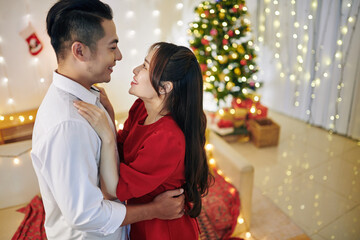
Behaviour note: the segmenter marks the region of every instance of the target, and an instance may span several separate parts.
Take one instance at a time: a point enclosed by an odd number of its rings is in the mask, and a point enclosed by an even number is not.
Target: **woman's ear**
[[[86,61],[88,60],[90,55],[91,55],[89,47],[88,47],[82,43],[77,41],[75,41],[72,45],[71,47],[72,55],[77,59],[80,61]]]
[[[169,81],[165,81],[164,83],[163,81],[163,84],[159,92],[161,93],[159,94],[165,94],[165,93],[167,94],[171,92],[173,88],[173,83]]]

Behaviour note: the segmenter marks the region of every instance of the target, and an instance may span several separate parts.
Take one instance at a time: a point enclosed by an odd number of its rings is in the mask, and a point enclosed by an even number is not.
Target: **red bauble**
[[[201,71],[204,72],[207,70],[207,64],[200,64]]]
[[[234,36],[234,31],[233,30],[229,30],[228,33],[229,36],[232,37]]]
[[[228,44],[228,40],[227,39],[223,39],[222,42],[223,45],[227,45]]]
[[[201,42],[203,45],[208,45],[209,43],[209,41],[207,39],[203,38],[202,37]]]
[[[245,65],[247,64],[246,60],[244,59],[243,58],[240,62],[240,64],[244,66]]]

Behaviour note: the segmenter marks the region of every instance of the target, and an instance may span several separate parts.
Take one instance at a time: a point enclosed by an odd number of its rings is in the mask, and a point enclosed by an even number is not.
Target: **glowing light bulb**
[[[242,217],[238,217],[237,221],[239,224],[243,224],[244,223],[244,219]]]
[[[18,158],[14,158],[13,161],[14,165],[19,165],[20,161]]]
[[[4,63],[4,61],[5,61],[3,56],[0,56],[0,63]]]
[[[22,122],[26,121],[25,120],[24,116],[19,116],[19,120]]]
[[[120,123],[118,126],[118,127],[121,131],[124,127],[124,124]]]
[[[126,14],[126,18],[132,18],[134,16],[134,12],[130,10],[130,12],[129,10]]]
[[[160,11],[158,10],[153,10],[152,14],[155,18],[156,17],[160,15]]]
[[[160,28],[156,28],[154,31],[155,36],[156,35],[160,35],[161,33],[161,29]]]
[[[181,10],[183,7],[183,3],[177,3],[176,5],[176,9]]]
[[[14,102],[15,101],[11,98],[9,98],[7,102],[9,103],[7,104],[13,104]]]

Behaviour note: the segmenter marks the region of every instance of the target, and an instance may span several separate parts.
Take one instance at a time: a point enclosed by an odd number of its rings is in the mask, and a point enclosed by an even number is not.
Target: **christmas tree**
[[[261,85],[254,74],[258,71],[255,61],[254,43],[251,39],[250,28],[250,22],[247,18],[247,10],[244,0],[218,0],[214,2],[204,1],[200,5],[194,9],[198,16],[196,20],[190,24],[189,34],[191,34],[190,45],[198,59],[202,72],[204,80],[204,90],[212,93],[219,105],[220,100],[225,100],[229,95],[236,99],[244,99],[248,98],[248,94],[255,91]]]

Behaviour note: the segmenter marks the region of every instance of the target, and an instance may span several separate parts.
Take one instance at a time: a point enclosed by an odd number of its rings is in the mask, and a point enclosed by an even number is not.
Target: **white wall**
[[[45,22],[47,11],[57,1],[51,0],[18,0],[14,1],[0,0],[0,56],[4,57],[4,62],[0,64],[0,115],[37,108],[40,104],[43,97],[52,80],[52,73],[56,66],[56,58],[47,35]],[[114,19],[120,41],[119,46],[124,58],[117,64],[112,75],[112,81],[108,84],[104,85],[113,104],[116,112],[127,112],[135,98],[129,95],[128,91],[132,77],[132,69],[143,61],[149,46],[156,41],[170,41],[178,44],[187,45],[187,25],[194,17],[193,9],[198,1],[184,0],[120,0],[104,0],[112,7],[114,14]],[[44,46],[43,51],[35,57],[31,56],[28,52],[27,42],[18,34],[30,20]],[[159,10],[159,16],[154,16],[154,10]],[[11,105],[7,102],[10,98],[14,101]],[[184,18],[189,19],[188,21],[178,22]],[[8,82],[4,83],[4,77],[8,78]],[[40,78],[44,78],[44,83],[40,82]]]

